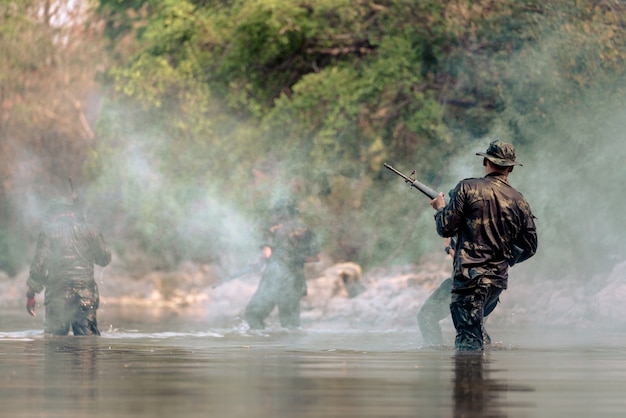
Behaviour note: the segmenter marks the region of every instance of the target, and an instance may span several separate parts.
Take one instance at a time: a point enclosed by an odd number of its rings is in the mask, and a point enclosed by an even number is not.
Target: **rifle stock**
[[[432,199],[436,198],[439,193],[435,190],[421,182],[406,175],[397,170],[393,167],[387,163],[384,163],[384,166],[388,169],[392,171],[404,179],[406,183],[409,183],[411,187],[414,187],[428,197]]]

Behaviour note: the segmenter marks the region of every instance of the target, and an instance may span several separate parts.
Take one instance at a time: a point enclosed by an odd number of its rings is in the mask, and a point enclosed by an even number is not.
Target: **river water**
[[[626,334],[615,330],[591,332],[557,327],[551,329],[489,328],[495,344],[482,355],[455,354],[451,346],[423,348],[418,330],[412,328],[359,330],[303,326],[301,330],[287,331],[273,328],[259,332],[237,325],[221,328],[209,328],[199,320],[173,315],[142,322],[139,314],[114,316],[109,308],[102,316],[111,324],[103,327],[102,337],[52,337],[43,335],[40,318],[29,318],[21,309],[4,310],[0,322],[0,401],[2,416],[21,417],[434,417],[596,417],[623,416],[626,410]]]

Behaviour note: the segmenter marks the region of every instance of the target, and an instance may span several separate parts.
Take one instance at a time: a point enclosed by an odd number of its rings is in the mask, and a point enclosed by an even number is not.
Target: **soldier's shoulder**
[[[517,202],[518,200],[518,206],[526,213],[532,215],[532,210],[530,205],[526,198],[519,192],[518,193],[518,197]]]
[[[454,188],[458,190],[460,189],[475,188],[479,186],[483,181],[483,178],[470,177],[462,180],[458,182],[456,187]]]
[[[459,184],[465,184],[478,183],[485,179],[481,177],[467,177],[469,178],[465,178],[460,181]]]
[[[88,234],[100,234],[101,232],[99,228],[94,224],[83,222],[76,224],[79,229],[84,232]]]

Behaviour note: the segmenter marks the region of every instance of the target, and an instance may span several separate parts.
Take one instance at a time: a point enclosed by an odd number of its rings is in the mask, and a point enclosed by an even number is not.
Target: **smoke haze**
[[[461,178],[482,176],[484,171],[477,151],[484,151],[494,135],[513,142],[523,167],[517,167],[510,177],[511,184],[525,195],[538,219],[539,247],[536,257],[512,269],[510,286],[491,321],[506,324],[532,323],[577,325],[624,324],[626,316],[622,295],[626,295],[626,247],[621,236],[626,226],[624,185],[626,174],[626,119],[622,78],[587,93],[582,106],[563,93],[572,87],[556,75],[554,55],[563,39],[552,39],[531,55],[526,50],[506,64],[511,82],[504,98],[506,110],[481,142],[471,141],[467,132],[437,189],[448,192]],[[186,150],[180,139],[139,133],[141,126],[123,132],[116,149],[99,148],[99,168],[93,184],[75,184],[87,205],[87,218],[99,226],[121,260],[127,260],[120,268],[128,272],[174,269],[181,260],[218,265],[222,276],[256,260],[261,220],[254,215],[254,206],[269,207],[276,197],[271,186],[259,188],[259,195],[246,201],[226,186],[216,185],[212,164],[216,160],[234,158],[222,148],[204,154]],[[349,313],[388,325],[401,316],[401,323],[414,327],[413,318],[434,287],[411,288],[402,292],[412,275],[405,272],[394,277],[376,270],[366,273],[371,289],[353,301],[336,302],[316,318],[345,318]],[[339,194],[336,198],[339,217],[318,201],[304,203],[305,214],[319,222],[320,234],[342,234],[343,245],[364,246],[373,236],[390,234],[381,219],[389,219],[386,206],[372,203],[381,197],[364,198],[361,207]],[[48,198],[58,195],[70,196],[65,176],[53,184],[41,184],[41,162],[25,150],[19,154],[18,169],[11,181],[21,185],[11,202],[24,216],[24,227],[34,239]],[[409,201],[412,209],[403,219],[393,218],[388,222],[406,225],[407,237],[389,237],[390,245],[401,247],[404,241],[415,254],[442,253],[442,244],[434,229],[433,213],[424,197],[406,189],[393,177],[389,195]],[[241,311],[256,284],[236,282],[217,291],[234,312]],[[519,101],[537,101],[550,115],[519,113]],[[334,190],[361,191],[368,186],[345,178],[332,184]],[[554,97],[535,97],[534,89],[537,85],[548,86]],[[233,177],[254,179],[248,167],[234,168]],[[157,254],[168,248],[163,259],[140,258],[143,250]],[[267,167],[268,172],[291,164],[281,160]],[[179,151],[183,155],[165,168],[166,158]],[[417,261],[401,258],[388,261],[393,265]],[[274,158],[259,155],[259,165]],[[287,187],[279,187],[278,195],[291,192]],[[74,168],[68,167],[67,176],[76,176]],[[119,119],[126,115],[118,108]],[[168,177],[166,173],[177,173],[177,177]]]

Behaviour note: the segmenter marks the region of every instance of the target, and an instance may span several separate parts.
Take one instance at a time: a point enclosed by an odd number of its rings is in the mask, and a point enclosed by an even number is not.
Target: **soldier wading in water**
[[[450,308],[452,319],[456,330],[455,349],[460,351],[483,350],[484,339],[483,330],[483,316],[494,308],[502,291],[507,287],[509,267],[526,260],[534,255],[537,249],[537,236],[534,218],[529,205],[523,196],[508,183],[508,175],[517,163],[513,145],[500,141],[492,141],[486,152],[476,154],[482,156],[486,176],[462,180],[452,191],[447,206],[442,192],[430,203],[436,211],[435,217],[437,232],[443,237],[456,237],[451,301]]]
[[[39,235],[35,255],[30,268],[30,272],[27,282],[27,310],[30,315],[35,316],[35,294],[41,292],[45,287],[45,333],[56,335],[68,335],[71,328],[74,335],[100,335],[97,325],[96,313],[99,305],[98,288],[94,278],[94,264],[105,267],[111,260],[111,250],[106,246],[101,234],[95,226],[76,220],[75,204],[58,198],[49,207],[46,214],[47,222]]]
[[[245,313],[245,318],[251,329],[261,329],[265,327],[264,320],[277,305],[280,324],[286,328],[296,328],[300,326],[300,299],[306,295],[306,287],[304,271],[305,262],[319,262],[319,249],[313,232],[304,224],[296,219],[298,212],[294,202],[287,200],[281,200],[272,208],[272,218],[269,226],[265,229],[262,247],[262,257],[265,261],[265,266],[257,289],[246,308]]]

